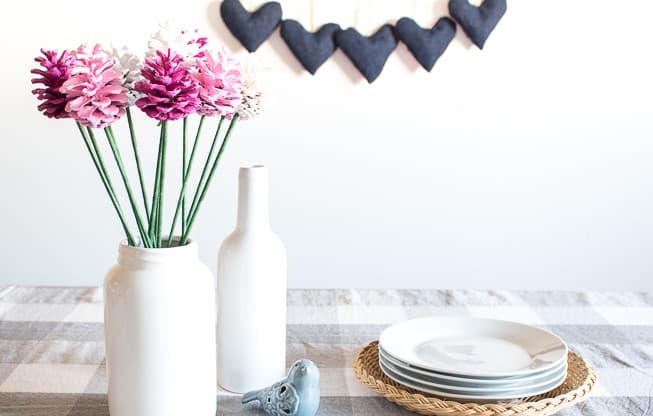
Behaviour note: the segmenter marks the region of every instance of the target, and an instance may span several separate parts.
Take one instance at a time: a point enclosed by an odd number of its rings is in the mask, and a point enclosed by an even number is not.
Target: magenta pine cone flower
[[[43,112],[46,117],[59,119],[64,118],[69,118],[70,114],[66,110],[67,99],[65,94],[61,93],[59,90],[63,83],[69,79],[71,66],[75,63],[75,58],[67,51],[63,51],[59,56],[56,50],[47,50],[41,49],[42,56],[35,58],[42,68],[34,68],[29,72],[41,76],[30,81],[34,84],[41,84],[44,86],[31,91],[41,102],[38,107],[38,110]]]
[[[166,120],[176,120],[184,117],[196,111],[200,102],[198,95],[199,90],[197,81],[192,77],[191,68],[184,64],[184,57],[168,49],[166,53],[157,50],[156,57],[146,59],[145,65],[141,72],[143,79],[135,84],[135,90],[145,95],[136,101],[136,105],[150,117],[161,121]]]
[[[66,95],[68,101],[66,109],[76,121],[86,126],[101,128],[108,126],[123,116],[128,105],[127,89],[121,86],[122,74],[114,69],[115,63],[114,59],[103,50],[99,44],[92,49],[88,49],[84,44],[72,53],[77,60],[71,71],[71,76],[61,87],[60,91]]]
[[[242,74],[237,62],[230,54],[223,50],[215,52],[206,52],[200,57],[196,59],[196,65],[197,71],[193,75],[199,83],[199,95],[201,103],[197,111],[200,115],[211,116],[225,116],[231,119],[241,101],[243,85]]]

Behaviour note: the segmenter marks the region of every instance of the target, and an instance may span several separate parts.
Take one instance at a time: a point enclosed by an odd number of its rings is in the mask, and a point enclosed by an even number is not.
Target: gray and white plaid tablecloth
[[[350,369],[354,355],[362,345],[375,339],[386,325],[403,319],[426,316],[461,314],[512,320],[544,327],[559,335],[596,368],[600,381],[587,402],[563,411],[560,415],[647,415],[653,413],[653,293],[611,292],[428,291],[424,290],[289,290],[288,302],[288,363],[305,356],[316,362],[321,371],[321,415],[402,415],[408,413],[361,386]],[[103,311],[101,290],[95,288],[3,287],[0,291],[0,415],[97,416],[108,415],[103,335]],[[223,392],[218,392],[218,415],[263,414],[255,405],[241,407],[238,396]]]

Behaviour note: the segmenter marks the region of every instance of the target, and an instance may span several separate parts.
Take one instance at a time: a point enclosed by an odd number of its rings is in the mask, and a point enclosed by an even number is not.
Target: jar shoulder
[[[173,285],[180,284],[189,282],[189,277],[192,276],[192,280],[198,284],[213,284],[213,274],[207,265],[198,259],[194,261],[181,264],[154,265],[148,264],[122,264],[119,262],[115,263],[106,273],[104,281],[104,285],[105,291],[117,287],[149,285],[150,280],[158,284]]]
[[[269,254],[286,257],[286,250],[285,246],[279,237],[270,230],[258,231],[244,231],[236,229],[224,240],[220,248],[220,255],[236,251],[247,252],[264,250]]]

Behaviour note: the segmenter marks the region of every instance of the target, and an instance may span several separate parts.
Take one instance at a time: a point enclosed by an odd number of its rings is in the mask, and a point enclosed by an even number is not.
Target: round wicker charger
[[[540,395],[517,400],[483,404],[471,403],[461,403],[450,400],[442,400],[438,398],[401,385],[388,378],[381,370],[378,363],[378,341],[374,341],[361,349],[355,358],[353,365],[354,372],[361,383],[383,396],[390,401],[413,412],[430,416],[541,416],[550,415],[566,407],[584,400],[589,394],[596,382],[596,374],[592,367],[577,354],[570,351],[568,355],[568,369],[567,378],[561,386],[547,393]]]

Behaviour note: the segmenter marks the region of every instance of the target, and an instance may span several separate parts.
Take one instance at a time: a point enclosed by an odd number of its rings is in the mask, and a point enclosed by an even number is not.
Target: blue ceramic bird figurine
[[[269,387],[244,394],[241,400],[243,404],[253,401],[258,400],[267,414],[271,416],[315,416],[319,407],[320,396],[319,383],[319,370],[311,360],[303,359],[295,362],[289,371],[287,377]]]

